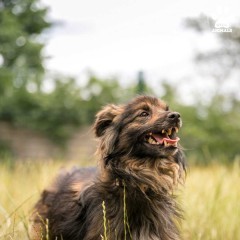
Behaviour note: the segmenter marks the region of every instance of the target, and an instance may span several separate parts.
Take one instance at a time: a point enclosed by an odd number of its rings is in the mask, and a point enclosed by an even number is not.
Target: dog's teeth
[[[165,132],[165,130],[162,130],[162,134],[166,133]]]
[[[175,127],[175,131],[177,134],[179,130],[178,127]]]
[[[158,143],[154,140],[153,139],[153,144],[157,144]]]
[[[168,135],[171,135],[172,131],[172,128],[169,128],[168,131]]]
[[[164,139],[164,146],[168,146],[168,144]]]
[[[149,143],[153,145],[158,145],[161,144],[154,139],[150,137],[149,136],[148,143]]]
[[[148,142],[151,144],[155,143],[153,142],[155,141],[151,138],[149,138]]]

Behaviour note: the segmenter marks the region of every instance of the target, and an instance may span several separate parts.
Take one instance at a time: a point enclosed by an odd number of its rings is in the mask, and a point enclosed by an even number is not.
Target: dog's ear
[[[98,138],[99,137],[103,136],[107,128],[112,125],[112,124],[116,118],[118,116],[122,113],[123,109],[122,106],[117,106],[112,104],[104,107],[101,111],[97,113],[95,122],[94,127],[95,134]]]

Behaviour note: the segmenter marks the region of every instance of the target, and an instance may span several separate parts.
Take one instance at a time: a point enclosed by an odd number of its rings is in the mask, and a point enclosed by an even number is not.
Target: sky
[[[217,43],[215,33],[210,32],[205,36],[201,36],[193,31],[189,30],[184,27],[184,18],[189,17],[196,17],[203,13],[217,20],[221,19],[224,22],[230,23],[236,21],[240,16],[239,12],[240,6],[239,0],[222,1],[212,0],[193,1],[189,0],[175,1],[171,0],[167,1],[151,0],[87,0],[89,1],[75,0],[62,1],[56,0],[42,0],[43,4],[50,7],[49,18],[56,23],[55,27],[47,34],[47,45],[45,49],[45,55],[49,56],[46,65],[49,70],[58,72],[76,77],[80,81],[84,81],[84,77],[90,70],[100,77],[106,77],[117,76],[123,83],[127,83],[135,79],[138,71],[144,71],[147,80],[153,87],[158,85],[159,80],[165,78],[174,81],[181,79],[189,79],[196,76],[196,72],[193,61],[194,54],[198,51],[203,50],[203,51],[217,47]]]

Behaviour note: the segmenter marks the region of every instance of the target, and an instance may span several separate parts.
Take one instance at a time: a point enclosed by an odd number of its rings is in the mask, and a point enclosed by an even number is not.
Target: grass
[[[185,220],[183,223],[183,233],[184,239],[209,240],[236,240],[240,239],[240,230],[239,226],[240,222],[240,178],[240,170],[239,163],[236,162],[233,166],[229,167],[220,165],[216,165],[206,168],[192,168],[187,178],[186,184],[183,191],[182,201],[185,211]]]
[[[191,167],[187,177],[185,186],[180,189],[179,195],[179,199],[185,211],[185,219],[182,224],[182,234],[184,240],[236,240],[240,239],[240,229],[239,225],[240,221],[240,168],[238,162],[233,165],[228,167],[221,165],[214,165],[207,167]],[[0,163],[0,240],[29,240],[27,231],[28,227],[28,217],[31,209],[38,198],[42,189],[49,184],[62,165],[69,166],[76,165],[76,163],[70,162],[65,163],[61,162],[47,162],[38,163],[28,162],[13,164]],[[85,163],[80,165],[87,165]]]

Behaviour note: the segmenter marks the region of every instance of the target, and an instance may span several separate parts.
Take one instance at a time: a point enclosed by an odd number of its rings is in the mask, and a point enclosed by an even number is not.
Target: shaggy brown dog
[[[51,187],[43,192],[40,200],[36,205],[32,220],[33,222],[31,233],[32,239],[87,240],[130,240],[147,240],[151,239],[172,240],[179,239],[178,223],[181,218],[181,212],[174,199],[172,191],[176,185],[184,179],[185,167],[183,155],[178,144],[179,139],[176,135],[181,125],[180,113],[172,112],[164,102],[153,97],[139,96],[128,104],[121,106],[109,105],[105,107],[97,114],[94,129],[96,136],[100,139],[98,150],[100,167],[96,168],[75,169],[67,173],[62,173]]]

